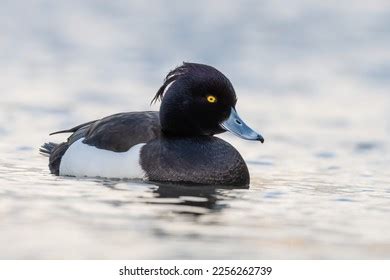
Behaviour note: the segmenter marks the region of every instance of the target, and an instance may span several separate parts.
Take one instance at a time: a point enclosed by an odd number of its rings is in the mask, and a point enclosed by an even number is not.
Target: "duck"
[[[59,176],[111,178],[116,179],[141,179],[147,182],[157,182],[166,184],[244,186],[250,185],[250,177],[247,165],[238,151],[230,144],[215,135],[228,131],[239,137],[247,140],[264,142],[264,138],[250,127],[241,119],[236,110],[237,97],[231,81],[216,68],[205,64],[183,62],[183,64],[170,71],[166,76],[163,83],[153,98],[151,104],[160,101],[160,111],[123,112],[81,124],[69,129],[54,132],[49,135],[67,133],[71,135],[62,143],[47,142],[40,147],[40,153],[49,157],[49,169],[52,174]]]

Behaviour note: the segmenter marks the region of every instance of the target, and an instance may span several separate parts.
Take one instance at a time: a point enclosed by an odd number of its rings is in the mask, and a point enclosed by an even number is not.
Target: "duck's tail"
[[[49,157],[53,151],[59,144],[58,144],[51,142],[47,142],[49,143],[45,143],[40,147],[39,151],[41,155]]]

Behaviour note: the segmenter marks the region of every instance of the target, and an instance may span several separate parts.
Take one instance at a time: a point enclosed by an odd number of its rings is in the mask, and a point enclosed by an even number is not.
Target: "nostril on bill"
[[[238,120],[236,118],[235,122],[239,125],[243,124]]]

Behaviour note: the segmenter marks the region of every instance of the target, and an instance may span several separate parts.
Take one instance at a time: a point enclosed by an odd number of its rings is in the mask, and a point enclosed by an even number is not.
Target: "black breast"
[[[146,171],[149,181],[190,184],[213,185],[245,186],[249,185],[249,173],[246,164],[236,149],[228,143],[216,137],[201,136],[203,137],[196,137],[186,138],[162,137],[149,142],[141,149],[141,166]]]

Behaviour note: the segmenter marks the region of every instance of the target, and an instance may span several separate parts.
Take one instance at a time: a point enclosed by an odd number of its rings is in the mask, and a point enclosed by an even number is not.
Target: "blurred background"
[[[385,0],[361,1],[348,0],[328,1],[130,1],[0,0],[0,231],[0,258],[306,258],[390,258],[390,187],[390,2]],[[48,137],[48,133],[122,111],[158,110],[158,104],[150,106],[150,102],[168,72],[184,61],[211,64],[229,77],[239,98],[237,108],[242,118],[265,137],[265,145],[246,142],[229,135],[220,136],[236,146],[248,163],[252,181],[250,190],[172,190],[137,182],[117,182],[52,177],[47,168],[47,159],[38,155],[38,148],[45,141],[63,141],[65,136]]]

